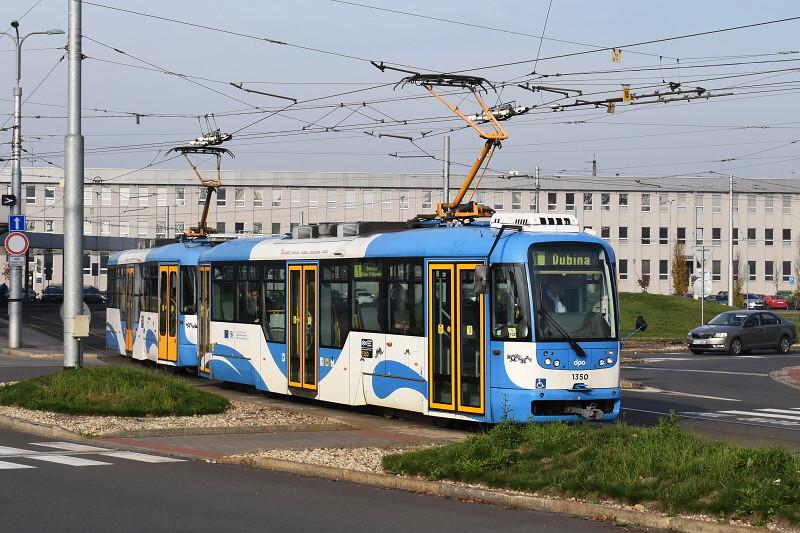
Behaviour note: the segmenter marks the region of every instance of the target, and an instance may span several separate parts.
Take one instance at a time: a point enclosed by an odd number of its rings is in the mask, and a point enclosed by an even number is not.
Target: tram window
[[[354,329],[373,332],[382,332],[386,330],[385,325],[384,307],[383,302],[384,298],[382,290],[384,269],[382,263],[376,261],[358,262],[353,265],[353,323]]]
[[[157,312],[158,310],[158,264],[143,264],[141,268],[140,310],[143,312]]]
[[[529,339],[530,333],[529,304],[524,266],[517,264],[499,264],[492,267],[492,333],[494,339],[523,340]]]
[[[263,294],[264,302],[263,306],[264,314],[264,318],[263,327],[266,339],[271,342],[285,343],[286,314],[285,310],[286,300],[286,295],[285,268],[282,266],[270,266],[268,265],[263,267]]]
[[[211,320],[220,321],[232,322],[236,321],[236,310],[237,293],[235,280],[236,266],[233,264],[215,264],[213,268]]]
[[[321,346],[342,348],[350,329],[349,312],[350,293],[349,288],[349,264],[323,264],[321,267],[322,273],[320,285],[319,322]]]
[[[423,300],[422,263],[400,263],[388,265],[388,332],[406,335],[423,335]]]
[[[239,304],[239,309],[237,321],[241,323],[259,323],[261,315],[261,304],[260,283],[251,281],[241,281],[237,283],[237,300]]]
[[[196,314],[196,267],[181,267],[181,302],[180,313],[186,315],[192,315]]]

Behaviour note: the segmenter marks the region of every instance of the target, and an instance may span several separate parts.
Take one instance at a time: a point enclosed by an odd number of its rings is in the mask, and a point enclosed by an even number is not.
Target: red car
[[[788,309],[788,301],[783,297],[776,295],[768,296],[763,300],[767,309]]]

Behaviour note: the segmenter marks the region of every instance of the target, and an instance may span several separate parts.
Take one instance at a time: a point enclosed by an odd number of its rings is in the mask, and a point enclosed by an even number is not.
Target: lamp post
[[[99,176],[95,176],[92,180],[93,186],[95,188],[96,212],[96,224],[95,229],[96,233],[95,244],[95,251],[98,260],[97,269],[95,275],[95,286],[99,291],[100,285],[99,281],[101,264],[101,256],[99,239],[101,234],[101,192],[103,179]]]
[[[19,22],[15,20],[11,22],[14,34],[7,32],[0,34],[8,37],[14,42],[16,55],[16,82],[13,89],[14,105],[14,120],[12,140],[11,175],[11,192],[16,198],[16,203],[11,210],[12,214],[21,214],[21,170],[20,165],[21,143],[21,120],[22,92],[20,84],[21,78],[21,50],[26,39],[33,35],[55,35],[64,34],[64,30],[56,29],[32,32],[20,37],[19,30]],[[8,301],[8,312],[9,320],[8,343],[9,348],[20,348],[21,328],[22,274],[22,266],[10,266],[10,289]]]

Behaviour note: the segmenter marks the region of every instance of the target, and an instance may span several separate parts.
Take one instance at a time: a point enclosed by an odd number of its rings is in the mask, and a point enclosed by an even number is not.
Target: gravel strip
[[[383,448],[373,447],[339,448],[290,449],[286,450],[276,449],[231,456],[235,458],[271,458],[316,465],[334,467],[363,472],[384,473],[382,465],[382,459],[386,455],[423,448],[429,446],[418,446],[405,448]]]
[[[45,411],[38,411],[8,406],[0,406],[0,414],[33,423],[56,426],[89,437],[96,437],[129,431],[195,428],[241,428],[295,425],[310,425],[331,423],[336,421],[324,417],[312,416],[285,410],[258,406],[250,403],[232,400],[226,412],[210,415],[150,417],[126,417],[104,416],[69,415]]]

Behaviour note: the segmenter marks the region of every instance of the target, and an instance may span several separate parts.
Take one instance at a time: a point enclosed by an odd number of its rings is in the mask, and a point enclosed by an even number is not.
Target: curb
[[[714,523],[690,518],[669,516],[647,511],[641,512],[606,507],[602,505],[558,498],[549,498],[455,485],[451,483],[368,472],[355,471],[334,467],[295,462],[278,459],[253,457],[240,458],[228,456],[218,461],[225,464],[254,467],[309,477],[316,477],[339,481],[344,481],[388,489],[398,490],[468,501],[475,501],[513,508],[560,514],[595,520],[613,522],[619,525],[653,528],[689,533],[748,533],[767,530],[763,528]]]
[[[769,377],[775,381],[796,389],[800,390],[800,381],[792,376],[790,371],[795,370],[800,371],[800,367],[785,367],[781,369],[769,373]]]
[[[0,348],[0,355],[9,356],[39,360],[63,360],[64,357],[63,352],[59,353],[47,350],[40,351],[34,348]],[[91,352],[82,355],[84,361],[97,361],[101,356],[97,353]]]
[[[0,415],[0,427],[4,428],[46,437],[51,437],[63,439],[83,440],[87,439],[83,436],[58,426],[41,424],[32,422],[25,421],[5,415]]]

